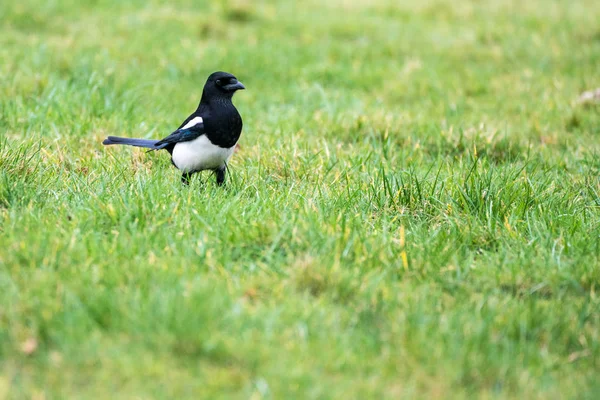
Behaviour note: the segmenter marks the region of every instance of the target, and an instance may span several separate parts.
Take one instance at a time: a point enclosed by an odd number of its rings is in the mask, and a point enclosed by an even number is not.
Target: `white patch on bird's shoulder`
[[[196,125],[204,123],[203,122],[203,118],[201,117],[196,117],[192,119],[180,129],[187,129]]]
[[[195,172],[210,169],[215,169],[224,166],[233,154],[235,146],[230,148],[223,148],[212,144],[205,134],[193,140],[178,143],[173,147],[172,158],[174,165],[183,172]]]

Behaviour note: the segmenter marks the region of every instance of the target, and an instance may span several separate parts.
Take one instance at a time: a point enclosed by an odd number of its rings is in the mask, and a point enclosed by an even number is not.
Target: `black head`
[[[224,72],[214,72],[209,77],[204,87],[204,95],[219,97],[227,97],[231,98],[236,91],[239,90],[245,89],[245,86],[240,82],[237,79],[234,75]]]

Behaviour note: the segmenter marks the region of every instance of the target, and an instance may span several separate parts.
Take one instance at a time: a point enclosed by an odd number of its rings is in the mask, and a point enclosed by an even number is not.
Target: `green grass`
[[[600,105],[576,103],[580,92],[600,86],[600,3],[594,0],[472,1],[307,1],[295,7],[288,2],[94,1],[1,1],[0,7],[0,398],[205,398],[209,399],[472,398],[600,398]],[[245,122],[240,151],[232,158],[228,187],[219,189],[207,173],[185,188],[165,154],[100,145],[106,135],[163,138],[195,108],[207,75],[216,70],[232,71],[249,88],[234,98]]]

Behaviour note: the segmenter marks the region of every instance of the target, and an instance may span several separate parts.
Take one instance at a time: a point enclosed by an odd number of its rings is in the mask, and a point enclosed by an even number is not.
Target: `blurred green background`
[[[599,269],[600,243],[600,111],[597,100],[578,101],[581,92],[600,87],[600,3],[592,0],[474,1],[211,1],[4,1],[0,3],[0,398],[247,398],[302,399],[377,398],[598,398],[600,363]],[[186,188],[166,155],[125,148],[102,148],[105,135],[164,138],[195,109],[207,76],[216,69],[234,73],[248,88],[233,99],[245,121],[240,150],[230,163],[231,179],[226,189],[217,188],[207,174]]]

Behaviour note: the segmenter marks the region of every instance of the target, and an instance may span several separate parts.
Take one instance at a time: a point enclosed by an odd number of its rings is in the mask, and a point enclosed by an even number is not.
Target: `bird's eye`
[[[216,81],[216,84],[220,86],[222,85],[222,81],[220,79]]]

